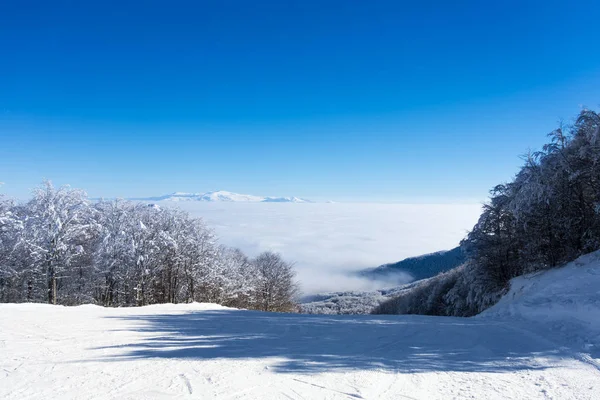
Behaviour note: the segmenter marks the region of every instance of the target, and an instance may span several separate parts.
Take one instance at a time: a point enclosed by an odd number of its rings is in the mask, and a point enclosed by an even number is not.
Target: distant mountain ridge
[[[390,280],[395,276],[402,274],[408,274],[415,280],[426,279],[459,266],[466,261],[466,257],[462,248],[460,246],[450,250],[437,252],[409,258],[403,260],[395,263],[387,264],[371,269],[360,271],[360,275],[367,278],[379,280]]]
[[[301,312],[311,314],[368,314],[382,302],[398,296],[404,291],[409,290],[439,274],[457,267],[466,261],[466,257],[461,246],[450,250],[437,252],[409,258],[395,263],[385,264],[378,267],[359,271],[357,275],[379,283],[383,286],[387,284],[388,289],[384,289],[369,291],[346,291],[322,293],[304,297],[300,302]]]
[[[267,197],[234,193],[226,191],[211,191],[204,193],[194,193],[176,192],[162,196],[141,198],[132,198],[129,200],[154,201],[167,201],[178,202],[187,201],[214,202],[252,202],[295,203],[311,203],[312,201],[306,199],[295,197]]]

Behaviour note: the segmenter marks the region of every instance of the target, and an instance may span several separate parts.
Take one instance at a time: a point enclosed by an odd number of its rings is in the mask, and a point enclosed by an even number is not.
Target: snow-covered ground
[[[0,399],[213,399],[600,399],[600,252],[584,257],[564,268],[516,279],[510,292],[499,304],[478,317],[466,318],[412,316],[332,316],[265,313],[231,309],[209,304],[163,305],[134,308],[108,309],[94,306],[66,307],[43,305],[0,305]]]
[[[543,326],[543,336],[558,341],[565,341],[565,345],[582,355],[588,354],[600,371],[600,250],[583,256],[561,268],[526,275],[513,279],[510,291],[495,305],[476,318],[503,320],[509,320],[513,326],[519,325],[525,330],[534,325]]]

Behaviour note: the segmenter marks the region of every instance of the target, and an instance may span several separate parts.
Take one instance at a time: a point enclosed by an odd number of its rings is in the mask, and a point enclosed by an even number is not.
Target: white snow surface
[[[496,305],[485,311],[478,317],[483,318],[510,319],[513,324],[519,324],[526,327],[532,324],[543,324],[546,330],[544,336],[566,338],[571,348],[585,352],[591,352],[595,359],[600,362],[600,250],[581,257],[563,267],[521,276],[512,280],[510,290]]]
[[[600,399],[599,329],[600,253],[593,253],[563,268],[515,279],[509,292],[500,303],[481,315],[473,318],[413,316],[332,316],[266,313],[232,309],[212,304],[159,305],[137,308],[104,308],[96,306],[65,307],[36,304],[0,304],[0,399],[366,399]]]

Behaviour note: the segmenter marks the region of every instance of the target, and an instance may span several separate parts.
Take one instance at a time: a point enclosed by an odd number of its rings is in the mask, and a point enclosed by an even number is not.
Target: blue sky
[[[9,1],[0,3],[0,170],[1,192],[22,198],[44,178],[86,189],[91,196],[130,197],[158,195],[174,191],[226,190],[263,195],[293,195],[319,199],[397,201],[481,201],[494,184],[510,179],[520,164],[518,156],[530,148],[539,148],[561,117],[568,122],[584,106],[600,108],[600,55],[596,50],[600,3],[593,1],[568,2],[488,1],[427,2],[377,1],[205,1],[85,2]]]

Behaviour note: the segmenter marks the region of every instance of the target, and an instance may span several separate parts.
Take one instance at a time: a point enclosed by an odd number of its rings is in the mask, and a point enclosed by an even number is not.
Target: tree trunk
[[[30,302],[31,302],[32,298],[33,285],[31,280],[28,280],[27,283],[27,301]]]
[[[56,305],[57,303],[57,293],[56,282],[56,278],[57,277],[53,276],[52,281],[52,304]]]
[[[144,289],[144,284],[143,277],[138,284],[137,291],[137,298],[136,300],[137,306],[141,306],[143,305]]]
[[[193,302],[194,300],[195,293],[194,282],[193,278],[190,277],[189,280],[190,287],[189,288],[189,295],[190,301],[188,302]]]
[[[50,304],[54,304],[54,297],[55,299],[54,292],[55,288],[54,281],[54,269],[52,265],[52,260],[49,258],[47,262],[47,285],[48,303]]]

